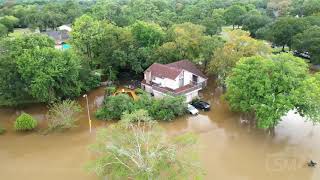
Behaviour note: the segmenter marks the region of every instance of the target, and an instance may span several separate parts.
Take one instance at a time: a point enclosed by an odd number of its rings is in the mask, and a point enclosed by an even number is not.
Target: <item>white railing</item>
[[[194,85],[194,83],[190,84],[193,86],[182,91],[178,92],[177,93],[167,89],[159,86],[155,84],[152,85],[152,87],[153,89],[162,93],[169,94],[175,96],[176,96],[188,93],[202,88],[202,84],[201,83],[199,84]]]

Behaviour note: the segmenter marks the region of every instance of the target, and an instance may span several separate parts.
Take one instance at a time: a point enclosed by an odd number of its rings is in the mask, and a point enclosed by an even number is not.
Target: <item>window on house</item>
[[[192,79],[193,83],[198,83],[198,76],[194,75],[192,75]]]

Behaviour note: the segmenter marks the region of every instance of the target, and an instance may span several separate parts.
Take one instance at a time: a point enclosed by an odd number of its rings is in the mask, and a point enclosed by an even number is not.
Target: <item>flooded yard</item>
[[[230,112],[227,106],[220,97],[221,91],[210,85],[203,93],[203,98],[212,104],[212,110],[208,112],[202,112],[197,116],[185,116],[169,123],[160,123],[171,135],[192,131],[199,135],[200,160],[206,172],[206,179],[231,180],[320,180],[320,167],[312,168],[307,167],[306,162],[312,159],[320,163],[320,126],[315,126],[311,123],[305,122],[303,118],[290,112],[276,128],[274,136],[270,136],[266,132],[250,127],[240,114]],[[20,179],[45,180],[67,179],[88,180],[98,179],[94,175],[88,174],[84,167],[90,156],[86,147],[94,141],[96,129],[108,125],[108,123],[94,119],[94,111],[103,99],[104,89],[100,88],[88,94],[93,125],[93,133],[89,133],[86,110],[79,115],[79,126],[67,132],[44,135],[35,132],[29,133],[17,133],[13,131],[13,122],[21,110],[31,114],[40,121],[40,128],[45,126],[45,116],[47,109],[44,105],[35,105],[31,107],[20,109],[0,109],[0,122],[7,130],[6,134],[0,136],[0,179],[16,180]],[[79,102],[85,109],[85,99],[79,98]]]

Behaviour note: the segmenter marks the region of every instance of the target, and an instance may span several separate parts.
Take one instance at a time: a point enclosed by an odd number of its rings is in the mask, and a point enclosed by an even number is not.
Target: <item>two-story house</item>
[[[186,102],[190,102],[194,99],[198,97],[198,92],[202,89],[207,85],[207,77],[191,62],[187,60],[182,60],[180,61],[165,65],[156,63],[152,64],[144,73],[144,79],[141,84],[143,89],[156,97],[162,97],[166,95],[170,95],[174,96],[183,95],[186,97]]]

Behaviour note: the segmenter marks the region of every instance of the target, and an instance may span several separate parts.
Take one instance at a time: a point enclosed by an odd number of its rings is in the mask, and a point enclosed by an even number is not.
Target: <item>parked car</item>
[[[210,109],[210,104],[206,102],[199,100],[197,100],[193,102],[192,101],[191,105],[198,109],[206,111],[209,111]]]
[[[193,106],[189,104],[187,106],[187,110],[190,114],[195,115],[199,114],[199,111]]]
[[[300,52],[296,50],[293,51],[294,56],[301,57],[299,58],[309,59],[310,61],[311,57],[311,56],[309,52]]]

